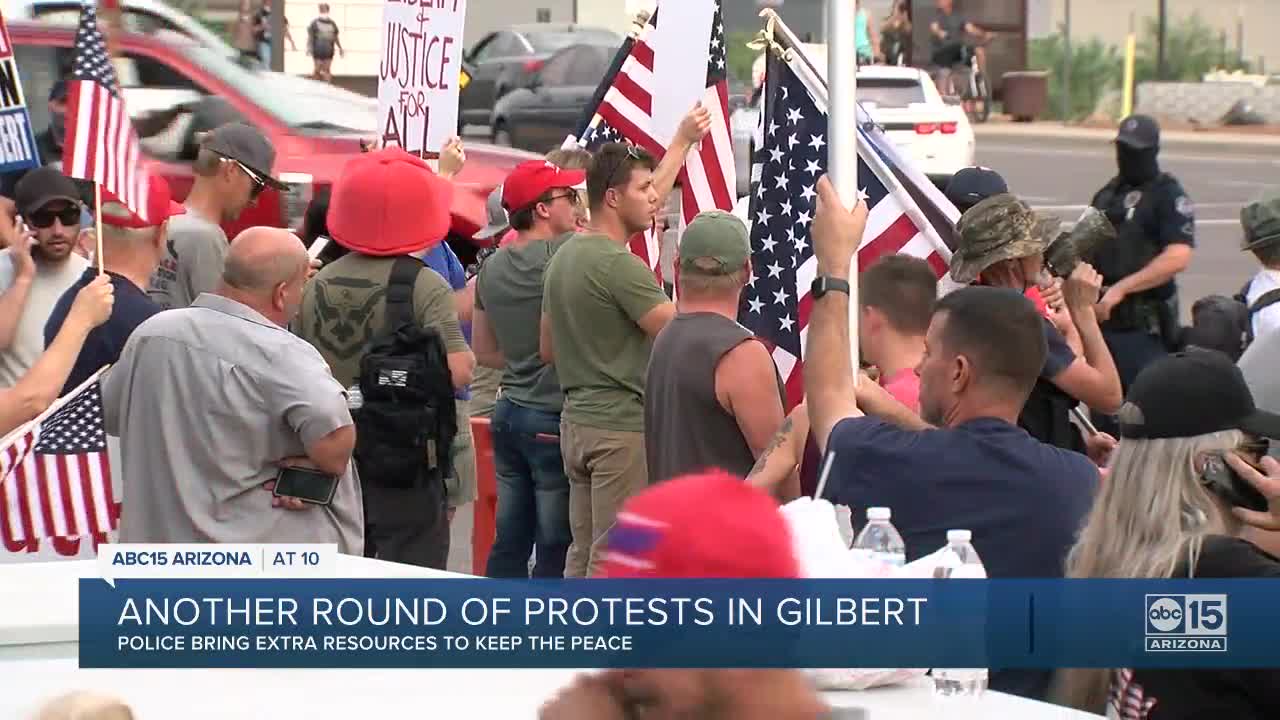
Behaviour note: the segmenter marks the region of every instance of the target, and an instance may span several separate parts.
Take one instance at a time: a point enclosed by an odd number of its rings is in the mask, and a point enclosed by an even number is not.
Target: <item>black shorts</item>
[[[334,57],[334,53],[330,51],[326,53],[317,52],[312,54],[314,60],[326,62],[331,61]]]
[[[935,66],[941,68],[949,69],[959,65],[963,65],[967,63],[968,59],[972,53],[966,45],[948,44],[935,49],[931,56],[931,63]]]

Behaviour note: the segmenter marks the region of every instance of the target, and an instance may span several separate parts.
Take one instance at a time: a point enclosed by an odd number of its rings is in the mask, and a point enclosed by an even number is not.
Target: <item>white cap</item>
[[[887,507],[871,507],[867,509],[866,516],[868,520],[875,521],[888,521],[891,517],[891,510]]]
[[[972,533],[970,530],[958,529],[954,529],[947,532],[946,537],[948,543],[952,543],[961,542],[966,543],[971,541],[972,537]]]

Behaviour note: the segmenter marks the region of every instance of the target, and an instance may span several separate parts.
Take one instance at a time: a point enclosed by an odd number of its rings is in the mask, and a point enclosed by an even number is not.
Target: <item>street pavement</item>
[[[1273,143],[1258,144],[1185,142],[1165,144],[1160,157],[1162,168],[1178,178],[1196,207],[1197,247],[1190,269],[1179,277],[1184,321],[1189,321],[1190,308],[1195,299],[1212,293],[1233,294],[1258,270],[1253,255],[1240,252],[1239,210],[1267,189],[1280,190],[1280,147]],[[1013,192],[1037,208],[1074,222],[1101,186],[1115,173],[1114,147],[1105,137],[1087,136],[1077,138],[987,134],[978,129],[977,162],[1001,172]]]

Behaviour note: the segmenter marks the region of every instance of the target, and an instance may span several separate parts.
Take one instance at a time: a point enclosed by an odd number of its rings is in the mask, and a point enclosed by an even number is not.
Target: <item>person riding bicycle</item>
[[[985,55],[983,47],[968,42],[968,36],[974,36],[984,40],[991,38],[991,34],[954,11],[954,0],[937,0],[938,15],[930,25],[931,45],[931,62],[940,78],[949,82],[952,68],[961,65],[966,65],[970,53],[976,54],[979,70],[985,70]],[[946,92],[944,83],[940,82],[938,86]]]

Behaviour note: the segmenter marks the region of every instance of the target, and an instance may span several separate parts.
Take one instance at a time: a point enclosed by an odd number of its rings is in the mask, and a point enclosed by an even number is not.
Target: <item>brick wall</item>
[[[1259,87],[1246,83],[1220,82],[1194,83],[1168,83],[1149,82],[1138,85],[1135,111],[1173,120],[1192,120],[1206,123],[1217,122],[1238,100],[1245,100],[1270,123],[1280,123],[1280,85],[1274,84]]]

